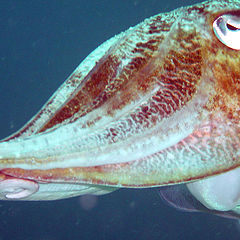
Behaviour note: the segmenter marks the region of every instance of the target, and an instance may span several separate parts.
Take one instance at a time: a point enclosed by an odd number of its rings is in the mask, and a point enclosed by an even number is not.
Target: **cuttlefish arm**
[[[200,4],[157,15],[118,35],[104,43],[86,58],[34,118],[19,131],[0,142],[0,166],[1,180],[0,190],[3,199],[24,199],[35,200],[54,199],[89,193],[102,194],[120,187],[149,187],[191,182],[226,172],[239,167],[240,163],[239,155],[240,135],[239,130],[240,82],[240,57],[236,42],[229,42],[228,31],[239,39],[240,5],[239,1],[210,1]],[[25,188],[20,188],[26,180]]]

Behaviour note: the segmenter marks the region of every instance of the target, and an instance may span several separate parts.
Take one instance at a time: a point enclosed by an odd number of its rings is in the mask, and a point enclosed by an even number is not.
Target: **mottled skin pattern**
[[[120,187],[146,187],[188,182],[230,170],[240,165],[239,153],[240,137],[239,115],[240,109],[240,55],[238,51],[228,48],[217,39],[212,28],[213,21],[221,14],[233,11],[240,15],[240,1],[209,1],[152,17],[110,40],[92,54],[67,80],[37,115],[18,132],[3,141],[0,145],[0,165],[1,179],[12,177],[35,180],[41,182],[91,184]],[[51,134],[57,129],[63,129],[68,126],[73,126],[68,137],[64,138],[61,147],[51,145]],[[25,142],[26,138],[35,143],[45,140],[41,148],[29,147],[25,153],[17,152],[6,153],[8,148],[12,150],[20,142]],[[83,157],[82,151],[89,156],[90,165],[78,163],[78,157]],[[66,161],[70,158],[76,157],[76,163]],[[115,149],[127,150],[126,156]],[[107,152],[105,164],[100,159]],[[120,161],[111,159],[111,155],[119,157]],[[25,143],[19,149],[27,148]],[[83,129],[87,131],[86,136],[82,133]]]

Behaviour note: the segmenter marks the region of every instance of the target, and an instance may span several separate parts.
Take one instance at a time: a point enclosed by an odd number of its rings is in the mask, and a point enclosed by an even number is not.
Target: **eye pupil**
[[[228,29],[234,31],[239,30],[239,28],[234,27],[234,26],[227,23],[226,25]]]

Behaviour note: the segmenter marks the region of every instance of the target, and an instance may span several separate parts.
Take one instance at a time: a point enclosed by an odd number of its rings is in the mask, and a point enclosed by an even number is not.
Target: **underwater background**
[[[148,17],[161,12],[167,12],[178,7],[189,5],[199,2],[191,0],[170,0],[166,1],[158,0],[83,0],[0,0],[0,138],[6,137],[17,130],[33,116],[82,60],[93,50],[103,42],[116,34],[133,26]],[[123,189],[104,196],[94,197],[84,196],[64,200],[45,202],[16,202],[0,201],[0,240],[110,240],[139,240],[148,239],[152,240],[225,239],[240,239],[240,224],[236,221],[201,213],[189,213],[177,211],[162,202],[156,189],[133,190]]]

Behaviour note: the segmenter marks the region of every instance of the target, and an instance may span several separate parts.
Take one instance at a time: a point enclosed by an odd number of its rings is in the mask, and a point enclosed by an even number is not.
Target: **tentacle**
[[[239,205],[240,201],[240,167],[231,171],[215,176],[211,177],[207,179],[187,184],[187,186],[191,193],[205,206],[210,209],[221,211],[227,211],[231,210],[235,208]]]

